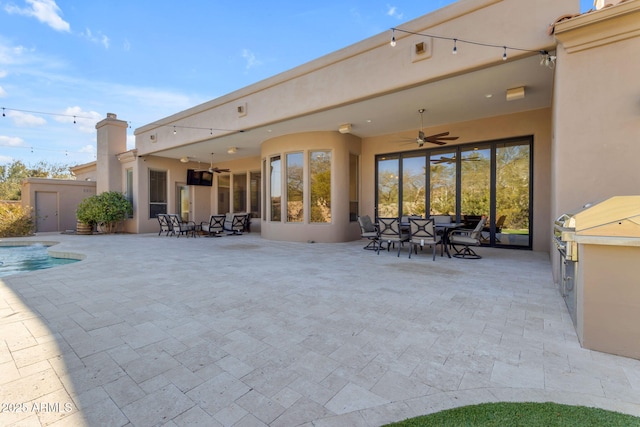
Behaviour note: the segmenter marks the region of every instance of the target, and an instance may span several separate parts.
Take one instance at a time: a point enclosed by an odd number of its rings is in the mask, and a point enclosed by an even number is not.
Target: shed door
[[[37,232],[52,232],[59,231],[58,226],[58,193],[54,192],[44,192],[36,191],[35,194],[36,231]]]

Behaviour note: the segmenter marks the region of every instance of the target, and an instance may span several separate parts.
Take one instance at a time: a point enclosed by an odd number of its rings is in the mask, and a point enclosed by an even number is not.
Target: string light
[[[57,113],[27,110],[5,107],[1,107],[3,112],[2,116],[6,117],[5,111],[12,111],[32,114],[65,117],[73,118],[73,123],[77,124],[77,119],[97,121],[95,117],[91,117],[76,115]],[[204,127],[165,124],[167,125],[160,125],[174,128],[172,133],[177,134],[177,128],[183,129],[208,130],[212,136],[214,131],[227,132],[237,132],[241,133],[245,130]],[[127,127],[131,129],[131,122],[127,121]]]
[[[76,123],[76,119],[96,120],[96,117],[88,117],[68,114],[56,113],[36,111],[17,109],[5,107],[2,107],[3,113],[3,117],[6,117],[5,110],[26,113],[42,115],[46,115],[64,117],[69,117],[74,119],[74,123]]]
[[[541,64],[552,68],[555,64],[556,57],[549,54],[549,52],[545,50],[538,50],[519,48],[502,45],[480,42],[452,37],[437,35],[433,34],[421,33],[404,30],[397,28],[391,28],[392,36],[390,46],[396,46],[395,30],[396,31],[402,32],[407,34],[433,38],[435,39],[448,40],[453,41],[453,45],[452,54],[457,54],[457,46],[458,42],[473,45],[486,47],[503,49],[502,60],[506,61],[508,59],[507,50],[526,52],[536,52],[543,56]]]

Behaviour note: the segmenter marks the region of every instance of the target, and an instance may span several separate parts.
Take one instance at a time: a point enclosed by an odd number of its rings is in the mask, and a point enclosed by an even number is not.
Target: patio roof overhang
[[[554,70],[541,66],[538,54],[443,79],[360,100],[346,105],[340,105],[320,111],[227,134],[199,140],[150,153],[158,156],[179,159],[184,156],[205,162],[209,161],[211,152],[216,152],[216,162],[260,155],[260,146],[263,141],[286,134],[314,131],[338,131],[341,124],[351,123],[351,133],[361,138],[385,135],[395,138],[399,136],[413,137],[420,124],[418,110],[425,107],[424,124],[425,128],[550,107],[552,102]],[[506,95],[507,89],[525,87],[525,98],[508,102]],[[239,147],[236,154],[227,154],[228,147]]]

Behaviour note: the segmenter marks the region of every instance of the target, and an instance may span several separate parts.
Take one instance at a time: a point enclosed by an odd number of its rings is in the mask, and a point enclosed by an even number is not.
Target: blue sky
[[[245,1],[187,0],[181,3],[153,0],[0,0],[0,106],[5,108],[0,119],[0,165],[17,159],[31,165],[43,160],[53,164],[81,164],[95,160],[95,124],[109,112],[130,123],[128,147],[133,148],[133,129],[246,86],[367,38],[454,2],[450,0],[325,0],[321,2],[269,1]],[[592,9],[593,0],[581,0],[581,11]]]

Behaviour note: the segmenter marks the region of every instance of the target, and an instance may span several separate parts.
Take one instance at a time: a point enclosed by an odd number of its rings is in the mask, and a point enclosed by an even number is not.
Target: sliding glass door
[[[532,137],[525,137],[516,139],[383,155],[376,157],[376,217],[394,217],[413,214],[424,215],[451,215],[455,221],[464,222],[470,228],[475,227],[483,216],[488,219],[482,233],[483,244],[494,246],[504,246],[532,248],[530,226],[532,195],[531,181],[532,165]]]

